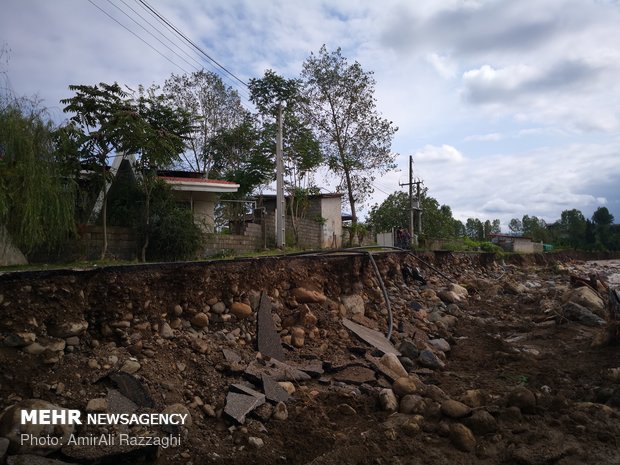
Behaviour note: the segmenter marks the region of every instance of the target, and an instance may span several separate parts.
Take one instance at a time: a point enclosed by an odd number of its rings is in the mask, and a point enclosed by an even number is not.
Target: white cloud
[[[464,141],[498,141],[503,139],[504,138],[502,134],[498,133],[487,133],[489,134],[472,135],[465,137]]]
[[[446,144],[439,146],[427,145],[425,146],[414,154],[414,159],[421,162],[442,163],[459,163],[463,161],[465,157],[454,147]]]
[[[436,53],[429,53],[426,58],[428,62],[432,65],[439,75],[445,79],[449,79],[456,76],[457,68],[456,64],[448,57],[440,55]]]

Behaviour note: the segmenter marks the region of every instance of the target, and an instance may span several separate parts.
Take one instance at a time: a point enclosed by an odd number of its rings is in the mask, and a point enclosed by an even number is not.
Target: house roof
[[[161,176],[160,174],[159,178],[170,184],[173,190],[185,191],[202,192],[231,193],[237,192],[240,185],[230,181],[191,177],[171,176]]]
[[[517,239],[528,240],[532,240],[532,238],[530,237],[516,235],[504,234],[491,233],[490,236],[491,237],[509,239]]]

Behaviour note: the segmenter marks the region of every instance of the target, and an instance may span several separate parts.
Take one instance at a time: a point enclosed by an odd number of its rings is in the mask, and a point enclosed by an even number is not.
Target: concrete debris
[[[259,305],[257,323],[257,341],[258,351],[264,355],[281,361],[285,361],[285,354],[281,344],[280,337],[276,331],[271,312],[272,305],[266,293],[262,293]]]
[[[342,320],[343,325],[361,339],[372,346],[384,353],[391,353],[397,355],[401,355],[401,354],[384,335],[374,330],[364,327],[346,318]]]

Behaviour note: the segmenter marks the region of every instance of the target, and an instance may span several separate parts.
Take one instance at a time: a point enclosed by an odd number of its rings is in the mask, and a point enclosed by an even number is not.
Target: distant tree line
[[[591,219],[586,219],[580,211],[575,209],[563,211],[559,220],[550,224],[535,216],[524,215],[522,219],[512,218],[508,224],[509,234],[528,237],[534,241],[552,244],[557,247],[587,250],[620,250],[620,225],[613,225],[614,218],[606,207],[599,207],[593,214]],[[420,204],[423,211],[422,218],[423,230],[422,239],[466,239],[479,242],[490,241],[493,235],[502,233],[500,219],[484,220],[469,217],[464,224],[452,216],[451,208],[447,205],[440,205],[436,199],[429,196],[426,187],[422,192]],[[389,195],[383,203],[372,206],[368,216],[368,225],[376,232],[384,232],[400,228],[408,228],[410,207],[408,194],[399,191]]]

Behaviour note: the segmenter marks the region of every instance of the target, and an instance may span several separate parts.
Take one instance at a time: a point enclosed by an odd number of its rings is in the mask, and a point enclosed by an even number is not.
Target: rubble
[[[406,254],[377,254],[376,261],[392,306],[388,313],[378,278],[361,256],[283,258],[234,262],[57,273],[49,275],[0,278],[4,317],[0,322],[1,408],[16,408],[25,399],[92,413],[181,412],[192,420],[181,427],[167,426],[129,433],[157,437],[179,435],[181,447],[83,448],[71,446],[36,451],[49,455],[44,460],[80,463],[199,463],[199,456],[216,463],[346,463],[347,458],[387,463],[397,456],[403,463],[427,450],[429,461],[457,463],[470,452],[489,463],[502,463],[510,457],[533,464],[539,455],[527,455],[522,447],[541,452],[551,437],[563,437],[575,447],[556,450],[578,463],[586,457],[598,463],[614,463],[617,453],[612,439],[618,434],[620,394],[616,346],[590,347],[599,328],[611,328],[613,287],[606,280],[616,269],[598,270],[594,282],[584,264],[568,261],[563,270],[535,262],[515,265],[466,257],[441,257],[441,275],[423,268],[424,279],[403,279],[403,269],[422,265]],[[7,447],[6,463],[26,463],[13,442],[2,439],[11,433],[0,429],[0,462]],[[82,424],[79,434],[96,433]]]

